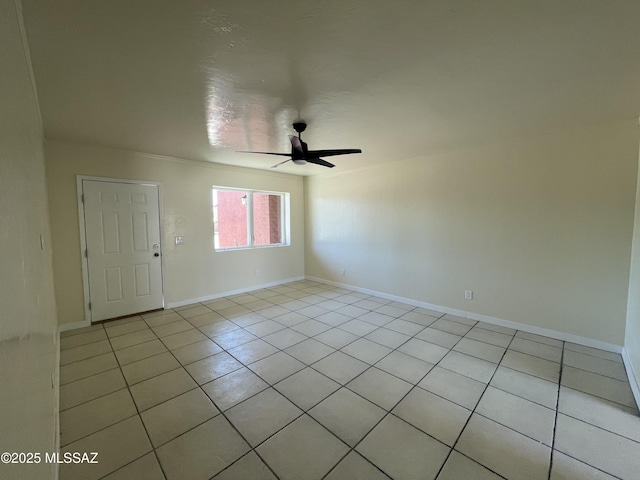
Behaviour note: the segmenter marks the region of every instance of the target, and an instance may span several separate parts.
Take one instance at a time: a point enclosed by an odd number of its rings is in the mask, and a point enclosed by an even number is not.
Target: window
[[[222,188],[214,187],[212,191],[214,232],[214,246],[216,250],[220,250],[288,245],[288,209],[289,193],[284,193]]]

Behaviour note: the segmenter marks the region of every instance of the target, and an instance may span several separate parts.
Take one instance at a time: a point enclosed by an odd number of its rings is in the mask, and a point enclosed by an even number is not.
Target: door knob
[[[156,252],[155,254],[154,252],[154,257],[159,257],[160,255],[160,254]]]

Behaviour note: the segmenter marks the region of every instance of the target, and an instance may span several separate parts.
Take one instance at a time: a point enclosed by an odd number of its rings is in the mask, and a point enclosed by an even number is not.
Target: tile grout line
[[[236,432],[249,448],[250,450],[241,456],[226,467],[218,472],[215,473],[211,478],[213,478],[219,474],[219,473],[232,465],[252,451],[260,458],[265,465],[274,475],[278,480],[279,478],[269,465],[261,458],[256,450],[248,440],[238,429],[230,420],[227,416],[224,411],[222,411],[210,397],[202,388],[202,386],[191,374],[179,361],[175,356],[171,350],[168,351],[171,353],[181,366],[181,367],[191,378],[197,386],[196,388],[202,391],[202,392],[216,409],[217,409],[219,413],[226,421]],[[208,419],[196,426],[180,434],[166,442],[163,445],[167,444],[172,441],[182,436],[198,427],[216,417],[218,415],[213,415],[215,416]],[[162,469],[162,465],[159,458],[155,447],[153,447],[153,442],[152,445],[158,461]],[[238,360],[240,364],[244,365],[243,363]],[[229,353],[225,350],[222,350],[225,352]],[[227,373],[232,373],[231,371]],[[183,394],[177,395],[179,396]],[[172,398],[178,398],[177,397]],[[145,428],[146,431],[146,425]],[[163,471],[164,474],[164,468]],[[166,479],[166,473],[165,476]]]
[[[357,453],[368,462],[386,475],[390,477],[386,472],[376,465],[363,455],[359,453],[356,449],[359,444],[378,426],[389,416],[391,415],[400,420],[417,429],[418,428],[407,422],[403,419],[392,414],[392,410],[398,406],[416,387],[417,389],[417,384],[421,382],[437,364],[433,364],[433,366],[414,384],[406,382],[413,386],[388,410],[383,408],[385,410],[385,414],[381,417],[379,421],[374,424],[362,437],[353,447],[349,446],[350,449],[345,456],[338,461],[327,473],[323,478],[324,478],[332,472],[348,454],[352,452],[352,451]],[[364,371],[357,375],[349,381],[349,383],[365,373],[365,372],[374,367],[374,365],[370,365],[370,367]],[[340,388],[346,388],[353,393],[359,396],[369,402],[375,404],[361,395],[357,392],[354,392],[345,385]],[[411,337],[408,339],[387,355],[388,356],[410,340],[415,337]],[[444,443],[434,437],[419,429],[418,430],[427,435],[437,441],[442,443]],[[331,432],[334,436],[333,432]]]
[[[532,376],[541,380],[549,381],[541,377],[509,368],[500,364],[502,358],[498,363],[489,361],[485,359],[454,350],[452,346],[450,352],[462,353],[475,359],[483,360],[496,365],[496,370],[487,384],[485,391],[487,390],[489,386],[495,389],[537,405],[548,410],[555,410],[547,406],[534,401],[490,384],[491,381],[500,367],[511,370],[520,374]],[[535,441],[540,443],[545,444],[534,438],[507,425],[503,424],[498,421],[480,413],[476,412],[474,407],[473,413],[489,420],[517,433]],[[416,387],[420,388],[432,394],[469,410],[465,405],[461,405],[454,401],[440,395],[416,384]],[[437,364],[438,367],[458,375],[460,375],[480,383],[485,383],[461,373],[448,369]],[[504,357],[509,350],[509,346],[499,348],[506,348],[502,355]],[[484,395],[484,390],[483,393],[480,398]],[[513,339],[517,338],[514,335]],[[558,363],[557,361],[552,363]],[[462,337],[462,339],[467,337]],[[419,429],[418,427],[414,427]]]
[[[182,368],[184,368],[188,365],[190,365],[199,361],[204,360],[213,356],[218,355],[216,354],[225,352],[233,356],[233,355],[228,352],[228,350],[223,347],[219,347],[223,349],[223,352],[219,352],[215,354],[211,355],[187,364],[183,364],[176,358],[180,366],[166,372],[163,372],[156,375],[154,375],[143,380],[139,382],[136,382],[136,384],[144,382],[144,381],[152,379],[164,374]],[[274,353],[262,358],[250,363],[250,364],[245,364],[240,360],[234,357],[239,363],[243,365],[244,366],[240,368],[246,368],[253,372],[255,375],[255,372],[249,368],[249,365],[250,365],[264,359],[274,355],[280,352],[274,352]],[[164,354],[168,352],[172,353],[171,350],[172,349],[168,349],[165,344],[165,348],[167,348],[167,351],[165,352],[160,352],[162,353],[152,355],[148,357],[146,357],[135,362],[131,362],[128,364],[126,365],[131,365],[138,362],[139,361],[146,360],[155,356]],[[235,372],[239,370],[240,369],[236,369],[236,370],[231,371],[212,380],[202,385],[204,385],[223,377]],[[168,399],[156,405],[154,405],[154,407],[161,404],[166,402],[167,401],[172,399]],[[280,349],[279,351],[280,351],[288,355],[288,356],[292,356],[286,352],[285,351]],[[295,372],[290,375],[286,377],[279,381],[281,381],[298,372]],[[156,338],[162,342],[161,337]],[[256,395],[255,393],[252,397],[247,397],[247,399],[251,398]],[[244,329],[244,327],[240,327],[237,329]],[[304,368],[310,367],[310,365],[306,365],[305,363],[306,367]],[[256,339],[261,339],[260,337],[256,337]],[[198,382],[193,379],[199,386]],[[208,338],[212,341],[213,341],[209,336]],[[236,348],[234,347],[236,346],[232,347],[230,348]],[[273,346],[275,347],[273,348],[279,348],[277,347]],[[317,372],[320,373],[323,375],[321,372]],[[239,402],[238,404],[241,403],[243,402]],[[311,338],[313,337],[309,337],[307,338]],[[199,342],[195,342],[193,343],[197,343]],[[114,367],[114,369],[116,368],[118,367]],[[184,345],[186,346],[190,345],[188,344],[189,345]],[[295,360],[295,357],[291,357],[294,358]],[[320,360],[319,358],[318,362]],[[189,373],[188,370],[187,373]],[[134,333],[136,332],[131,332]],[[142,342],[145,343],[147,342]],[[246,342],[249,343],[251,342]],[[137,345],[132,345],[135,346]],[[237,345],[240,346],[242,345]],[[124,347],[127,348],[129,347]],[[180,348],[182,347],[177,347]],[[336,352],[331,352],[334,353]],[[175,354],[174,357],[175,359]],[[300,362],[303,363],[305,362]],[[95,397],[98,398],[100,397]],[[176,397],[171,397],[174,398]],[[87,402],[82,402],[85,403]]]
[[[226,420],[247,445],[248,446],[250,450],[246,453],[237,459],[225,468],[225,469],[229,467],[234,463],[238,461],[239,459],[244,457],[245,455],[251,451],[254,451],[257,455],[257,453],[251,444],[229,419],[225,414],[207,394],[202,388],[202,386],[185,367],[185,366],[180,363],[180,362],[175,356],[172,351],[168,349],[168,350],[180,365],[180,366],[194,382],[196,385],[196,387],[190,391],[197,389],[201,390],[203,393],[211,403],[218,411],[221,416]],[[205,423],[216,417],[218,415],[214,415],[214,417],[212,417],[199,424],[176,436],[164,443],[163,445],[167,444],[172,441],[184,435]],[[166,479],[166,473],[165,473],[157,453],[157,449],[156,448],[151,441],[150,436],[149,439],[152,446],[154,453]],[[188,392],[184,392],[170,399],[165,400],[165,402],[161,402],[160,404],[155,405],[149,409],[147,410],[149,410],[154,407],[179,396]],[[267,467],[275,476],[275,471],[274,473],[268,465],[267,466]],[[138,413],[140,416],[142,422],[144,426],[144,421],[142,421],[142,417],[141,417],[140,413]],[[189,323],[192,323],[185,319],[180,315],[181,317]],[[163,343],[159,336],[158,338],[163,344],[164,346],[164,341]],[[221,472],[217,472],[214,476],[214,477],[220,473]],[[145,432],[146,430],[146,424],[145,426]],[[275,478],[278,478],[277,474]],[[226,352],[227,351],[223,349],[223,351],[225,351]],[[266,462],[262,461],[264,462],[266,466]],[[208,358],[210,357],[205,357]],[[228,372],[231,373],[233,372]],[[148,431],[147,434],[148,436]]]
[[[443,444],[446,447],[450,449],[449,453],[445,459],[438,472],[436,476],[437,477],[444,466],[450,455],[453,450],[453,447],[449,447],[449,445],[434,437],[430,434],[424,431],[402,418],[397,416],[396,414],[392,413],[392,410],[396,408],[409,394],[417,388],[423,389],[417,385],[435,368],[439,364],[445,356],[452,351],[454,351],[453,348],[465,337],[461,335],[461,337],[452,347],[448,349],[450,351],[434,364],[432,364],[432,367],[414,384],[403,379],[400,379],[412,385],[412,388],[409,389],[406,394],[401,397],[389,410],[383,409],[387,411],[380,420],[370,429],[367,432],[351,449],[347,454],[347,455],[353,451],[354,451],[364,458],[371,464],[386,475],[386,473],[381,468],[374,464],[356,450],[357,446],[383,421],[390,415],[399,420],[414,428],[438,442]],[[399,349],[403,345],[415,338],[415,336],[423,331],[438,320],[443,317],[440,317],[430,324],[426,326],[423,326],[423,329],[417,332],[412,336],[406,340],[406,341],[399,345],[385,356],[384,358]],[[371,364],[369,368],[362,372],[351,380],[349,383],[365,373],[367,371],[375,366],[375,364]],[[376,405],[374,402],[372,402],[361,395],[357,392],[355,392],[348,388],[346,384],[343,387],[348,389],[357,395],[366,400]],[[323,477],[324,478],[332,472],[342,460],[342,459]],[[472,411],[468,418],[466,424],[465,422],[465,427],[472,415],[474,411]],[[426,363],[430,363],[412,356],[408,354],[404,354],[412,357],[422,361]],[[469,331],[479,322],[477,322],[469,329]],[[464,426],[460,434],[461,436]],[[441,345],[433,344],[439,346]],[[446,348],[445,346],[441,348]],[[378,362],[382,360],[381,358]],[[444,368],[443,366],[439,368]],[[457,373],[456,371],[452,373]],[[444,400],[451,401],[446,399]],[[486,389],[487,387],[485,387],[485,391]],[[434,394],[438,396],[440,395]],[[477,403],[479,403],[479,399],[478,401]],[[434,392],[428,392],[433,393]],[[455,403],[456,402],[450,402]],[[514,335],[515,337],[515,332]],[[363,338],[365,337],[360,337]],[[429,343],[431,342],[426,342]],[[506,353],[506,348],[505,351]],[[402,353],[404,352],[399,352]],[[475,358],[477,357],[472,357]],[[496,369],[497,371],[497,366]],[[495,370],[494,373],[495,375]],[[389,372],[384,372],[387,373]],[[395,377],[398,378],[400,377]],[[440,397],[443,398],[445,397]],[[465,408],[467,407],[462,407]],[[475,406],[474,409],[475,411]],[[488,386],[488,382],[487,385]]]
[[[309,409],[306,411],[301,409],[302,413],[302,414],[298,416],[290,422],[289,422],[264,440],[254,447],[244,438],[233,424],[226,416],[223,411],[219,409],[222,416],[223,414],[227,420],[233,427],[238,432],[251,448],[251,451],[253,451],[268,469],[273,473],[276,478],[279,478],[277,474],[274,472],[266,461],[259,453],[257,450],[258,447],[266,442],[271,438],[278,434],[278,433],[282,431],[294,422],[300,418],[305,415],[309,415],[307,413]],[[275,389],[273,385],[272,385],[267,382],[269,386],[268,388],[272,388],[280,395],[298,408],[300,408],[299,407],[276,389]],[[323,425],[312,417],[310,415],[309,417],[330,433],[335,436],[335,435]],[[224,469],[221,471],[223,471],[230,467],[242,458],[245,456],[243,454],[243,456],[238,459],[237,459]],[[248,399],[246,399],[230,408],[233,408],[247,400]],[[343,440],[338,437],[335,437],[340,441],[346,444]],[[281,381],[289,377],[285,377],[284,379],[280,380]],[[219,472],[215,474],[217,475],[222,472]],[[245,369],[249,367],[245,365]],[[248,398],[253,398],[256,394],[251,397]],[[342,457],[338,462],[342,461]],[[280,349],[279,349],[279,351],[285,351]],[[319,402],[318,403],[325,400],[324,399]],[[215,402],[213,402],[214,404],[215,406]],[[294,374],[297,373],[296,371]],[[214,476],[215,477],[210,477],[212,478],[216,477]],[[274,347],[277,348],[279,347]],[[264,391],[267,389],[263,390]]]
[[[262,442],[259,444],[261,445],[265,442],[270,438],[277,434],[277,433],[281,431],[289,425],[298,419],[305,414],[309,415],[313,420],[318,423],[324,428],[328,431],[333,435],[336,436],[331,431],[319,422],[312,417],[310,416],[308,412],[313,408],[330,396],[333,395],[334,392],[322,399],[314,405],[308,409],[306,410],[302,410],[303,414],[297,417],[290,422],[285,425],[281,428],[275,432],[270,436]],[[248,397],[241,402],[240,402],[232,407],[230,408],[232,408],[254,397],[260,393],[264,391],[263,389],[262,391],[255,394],[250,397]],[[269,387],[267,388],[272,388],[281,395],[282,395],[274,386],[268,382],[266,382]],[[299,370],[282,379],[275,383],[278,383],[293,375],[299,371],[301,370]],[[248,368],[249,370],[253,372],[254,371],[250,369],[248,365],[244,364],[242,361],[238,361],[245,367],[243,368]],[[255,447],[252,447],[252,451],[253,449],[257,455],[262,459],[262,458],[255,449],[259,446],[259,445]],[[414,337],[409,337],[407,340],[397,347],[396,348],[396,349],[400,347],[402,345]],[[219,410],[221,414],[223,414],[228,421],[233,425],[228,419],[222,410],[218,409]],[[353,391],[347,388],[346,385],[344,385],[338,384],[340,385],[340,387],[338,390],[343,387],[348,389],[349,391]],[[272,354],[267,356],[262,359],[258,360],[257,361],[263,360],[264,358],[268,358],[270,356],[274,355],[278,352],[276,352]],[[312,369],[315,371],[326,377],[327,376],[321,372],[317,371],[318,370]],[[279,352],[280,352],[284,352],[285,354],[289,355],[288,353],[281,349],[279,349]],[[228,372],[228,373],[217,378],[221,378],[233,372]],[[345,345],[346,346],[356,341],[359,338],[357,338],[351,342],[350,343]],[[292,402],[287,397],[283,395],[284,398],[288,400],[286,401]],[[306,365],[305,363],[306,367],[304,368],[312,368],[311,365]],[[378,328],[382,328],[382,326],[376,326],[377,328],[373,331],[380,329]],[[178,438],[180,436],[185,434],[187,432],[184,432],[180,435],[174,438]],[[369,368],[368,367],[365,371],[369,370],[373,365],[372,366],[370,363]],[[363,372],[355,377],[354,378],[354,379],[356,378],[363,373],[365,372],[363,370]],[[361,396],[356,392],[352,392],[355,394],[359,396]],[[425,330],[423,329],[428,327],[425,326],[424,325],[422,330],[419,331]],[[316,363],[322,359],[318,359],[315,363]],[[250,446],[252,445],[248,442],[246,443]],[[228,353],[228,352],[225,348],[224,351]],[[366,399],[365,400],[369,402],[370,402],[370,400]],[[362,336],[358,337],[361,338],[365,338]],[[328,378],[332,380],[334,380],[329,377],[326,378]],[[373,428],[372,426],[372,429],[375,428],[375,424]],[[233,320],[229,319],[229,320],[233,322]],[[217,379],[214,379],[210,381],[213,381]],[[241,435],[243,439],[245,437]],[[362,360],[356,359],[357,360],[361,361]],[[259,336],[258,339],[261,339]],[[312,337],[307,337],[310,338],[314,338]],[[245,327],[241,327],[239,328],[243,328]],[[334,327],[332,328],[336,328],[338,327]],[[277,347],[273,346],[276,348],[279,348]],[[337,350],[335,351],[339,351],[341,350]],[[391,353],[393,352],[389,352],[389,354]],[[234,372],[236,371],[238,370],[234,370]],[[199,387],[200,388],[201,388],[200,384]],[[215,402],[213,402],[214,404],[215,406]],[[433,320],[436,321],[437,319]],[[316,335],[320,335],[320,332],[319,334]],[[295,360],[295,357],[291,357],[294,358]],[[341,347],[344,348],[344,347],[345,346]],[[338,439],[340,438],[338,437],[337,437]],[[307,307],[302,307],[305,308]],[[408,310],[411,311],[413,310]],[[351,332],[346,332],[349,333]],[[334,353],[336,352],[331,352]],[[208,358],[210,357],[205,357]],[[356,357],[351,357],[354,358]],[[256,362],[251,362],[254,363]],[[367,362],[362,362],[365,363]],[[209,383],[211,382],[206,382]],[[360,397],[363,398],[365,397]],[[341,438],[340,440],[342,441]],[[348,451],[347,454],[349,453]],[[311,319],[313,319],[312,317]],[[286,326],[285,328],[287,328]],[[301,343],[300,341],[299,343]],[[394,351],[395,349],[394,350],[391,351]],[[329,355],[331,355],[330,353]],[[324,356],[323,358],[325,358]],[[302,363],[304,363],[303,361]],[[349,381],[352,381],[353,379],[352,380]],[[239,431],[238,433],[240,433]],[[230,464],[229,466],[231,466]],[[376,468],[378,468],[377,466]],[[426,374],[425,375],[426,377]],[[195,382],[195,379],[194,380]],[[295,403],[294,404],[295,406]],[[385,416],[386,418],[386,415]],[[234,427],[235,429],[235,426]],[[245,440],[246,442],[246,439]],[[343,442],[344,444],[344,441]]]
[[[490,385],[495,389],[527,401],[544,408],[551,410],[554,409],[537,401],[532,400],[521,395],[516,393],[511,392],[500,387],[495,385]],[[551,383],[553,386],[553,383],[540,377],[516,370],[502,365],[498,365],[498,368],[503,368],[511,371],[521,375],[526,375],[541,380]]]
[[[76,442],[84,439],[94,434],[102,431],[112,426],[122,422],[135,416],[138,415],[137,411],[129,416],[118,420],[108,425],[91,432],[63,445],[61,443],[60,448],[66,447]],[[127,389],[127,387],[122,387],[124,388],[119,389],[97,398],[101,398],[108,395],[119,392],[123,390]],[[83,403],[88,403],[87,401]],[[68,411],[69,409],[65,410]],[[84,404],[79,404],[82,405]]]
[[[604,377],[625,384],[629,384],[628,380],[620,380],[619,378],[613,377],[612,376],[593,371],[567,364],[566,367],[571,368],[585,372],[602,377]],[[598,357],[591,357],[594,358],[600,358]],[[564,352],[563,355],[564,357]]]
[[[640,448],[640,440],[634,439],[622,434],[595,424],[580,418],[563,412],[558,412],[567,417],[571,418],[582,423],[586,424],[613,435],[620,437],[634,443],[638,443]],[[566,452],[561,452],[564,454],[570,456]],[[581,460],[580,460],[582,463],[587,463]],[[569,386],[565,388],[570,388]],[[597,466],[593,468],[598,468]],[[607,474],[611,475],[610,473]]]
[[[292,402],[285,396],[276,389],[269,382],[265,382],[270,386],[260,392],[257,393],[233,406],[228,409],[230,409],[244,402],[250,398],[252,398],[269,388],[273,388],[274,390],[275,391],[289,402],[296,406],[302,413],[286,424],[271,435],[265,439],[257,445],[255,447],[250,444],[247,440],[239,431],[236,427],[228,418],[222,410],[218,408],[220,412],[220,414],[224,416],[224,417],[234,429],[240,435],[250,448],[250,451],[253,451],[267,468],[273,473],[276,478],[280,478],[278,476],[272,469],[266,461],[259,453],[257,450],[258,447],[266,442],[271,438],[276,435],[294,422],[300,418],[305,415],[309,415],[304,410],[300,409],[297,405]],[[210,478],[213,478],[223,471],[229,468],[237,462],[246,455],[246,454],[237,459],[222,470],[212,477]],[[251,371],[255,374],[256,373],[252,371],[254,370],[249,369],[247,365],[246,365],[242,362],[238,360],[243,366]],[[279,381],[281,381],[298,372],[294,372],[294,373],[283,379]],[[325,425],[320,424],[322,427],[326,429],[327,428],[323,426]],[[228,353],[228,350],[224,349],[224,351]],[[215,401],[214,403],[212,399],[211,401],[215,406]],[[284,352],[284,350],[278,349],[280,351]],[[217,378],[221,378],[226,375],[222,375],[224,376],[219,377]],[[277,351],[273,354],[278,353]],[[273,348],[279,348],[277,347],[273,346],[275,347]],[[265,357],[263,358],[267,358],[269,357]],[[318,423],[320,422],[315,421]],[[341,439],[338,440],[342,441]],[[213,381],[217,379],[212,380]],[[302,307],[305,308],[307,307]],[[244,327],[239,327],[242,328]],[[291,357],[294,358],[296,357]],[[228,372],[231,373],[233,372]],[[248,451],[247,454],[249,453]]]
[[[553,450],[578,462],[587,466],[604,474],[608,477],[610,477],[616,480],[628,480],[613,474],[591,464],[577,458],[571,455],[561,451],[557,450]]]
[[[367,368],[351,379],[346,383],[349,383],[356,379],[362,375],[367,371],[385,358],[387,357],[398,350],[398,349],[409,341],[415,337],[409,337],[409,338],[395,348],[393,349],[381,358],[374,363],[373,364],[369,364],[368,368]],[[362,336],[357,339],[352,341],[344,346],[340,349],[335,349],[337,350],[308,366],[311,368],[315,371],[319,373],[324,375],[334,381],[336,381],[330,377],[322,372],[314,368],[313,369],[313,365],[332,354],[338,352],[340,352],[363,363],[367,364],[367,362],[363,362],[363,361],[345,352],[342,352],[342,348],[344,348],[349,345],[350,345],[356,341],[361,338],[365,338]],[[411,384],[411,383],[406,380],[396,376],[377,367],[375,367],[382,371],[388,374],[393,376],[398,379]],[[411,357],[426,363],[431,363],[420,359],[415,358],[417,357]],[[348,388],[345,383],[344,385],[340,384],[342,388],[343,387]],[[427,372],[418,382],[428,374],[428,372]],[[384,327],[378,327],[375,331]],[[369,402],[371,400],[365,399]],[[411,355],[405,354],[406,355],[410,356]],[[373,333],[373,330],[372,332],[369,333]],[[356,393],[357,395],[357,392],[353,392]],[[409,393],[408,391],[407,394]]]
[[[548,480],[551,480],[551,477],[553,465],[553,458],[555,450],[555,441],[557,425],[557,420],[560,413],[559,410],[559,404],[562,385],[562,378],[564,363],[562,362],[560,366],[560,373],[558,383],[558,389],[556,407],[556,413],[554,421],[554,425],[552,445],[548,478]],[[618,479],[619,477],[603,470],[582,460],[576,458],[564,452],[559,452],[579,462],[589,466],[607,475]],[[568,415],[576,420],[603,430],[618,436],[622,436],[624,438],[628,438],[616,433],[608,430],[581,419]],[[564,352],[567,342],[563,342],[562,360],[564,357]],[[589,395],[593,395],[586,392],[581,392]],[[601,397],[595,396],[598,398],[603,398]],[[627,439],[633,441],[633,439]]]
[[[328,325],[330,324],[324,324],[329,326],[330,328],[313,336],[309,336],[304,334],[307,338],[285,348],[285,349],[281,349],[265,340],[264,341],[264,336],[262,337],[257,337],[256,339],[262,340],[276,348],[280,351],[283,352],[298,361],[301,361],[295,357],[288,352],[286,352],[286,348],[289,348],[310,339],[315,339],[319,335],[334,328],[339,328],[339,324],[338,326]],[[321,341],[322,340],[315,340],[326,345],[334,350],[334,352],[332,352],[322,357],[317,360],[311,364],[307,364],[304,362],[300,362],[306,365],[306,367],[310,368],[313,363],[317,363],[319,361],[336,352],[340,351],[347,346],[353,343],[359,339],[364,338],[364,336],[359,336],[359,337],[355,339],[344,345],[338,349]],[[256,362],[261,360],[262,360],[278,353],[279,352],[274,352],[274,353],[266,356],[261,359],[256,360]],[[278,331],[281,331],[288,328],[296,332],[298,331],[290,327],[285,326],[282,324],[284,328],[283,329]],[[363,361],[344,352],[342,352],[343,354],[348,355],[355,359],[359,361]],[[383,327],[381,326],[377,326],[376,324],[376,327],[371,333],[374,331],[380,330],[378,329]],[[298,372],[295,372],[290,375],[280,380],[281,381]],[[345,330],[339,329],[342,331],[354,335],[354,334]],[[240,329],[244,329],[245,331],[249,331],[244,327],[239,326]],[[224,347],[222,347],[225,351],[229,352],[230,349],[224,349]],[[250,364],[246,365],[242,362],[245,367],[249,368],[248,365],[251,365]],[[312,320],[316,319],[311,317],[308,319]],[[323,323],[325,323],[319,320],[315,320],[317,321]],[[211,340],[215,342],[211,337],[209,337]],[[406,341],[410,340],[411,337],[406,340]],[[387,348],[390,348],[383,345],[381,345]],[[230,348],[232,349],[236,347],[236,346],[233,347]],[[251,364],[256,363],[254,362],[251,362]],[[321,372],[317,372],[321,374],[323,373]],[[277,320],[272,320],[277,322]],[[301,322],[299,323],[305,323],[303,322],[305,321]],[[237,345],[237,346],[241,346],[242,345]],[[354,319],[356,318],[352,318],[352,320]],[[274,332],[272,333],[276,333],[278,332]],[[230,353],[230,355],[234,355],[232,354]],[[249,333],[251,333],[250,330]],[[261,322],[256,322],[259,323]],[[375,324],[370,324],[373,325]],[[264,335],[267,336],[269,335]],[[249,343],[251,342],[246,342]],[[391,353],[393,352],[388,352]],[[365,363],[367,362],[362,362]]]
[[[478,406],[486,392],[509,348],[514,339],[517,332],[516,330],[511,338],[510,342],[505,348],[500,360],[485,386],[474,407],[468,417],[465,423],[453,444],[450,448],[450,450],[448,454],[437,473],[435,479],[439,476],[450,457],[452,452],[454,451],[459,441],[467,427]],[[468,456],[466,456],[483,467],[492,472],[498,474],[486,466]],[[450,351],[453,351],[454,345]],[[462,452],[458,452],[464,454]]]
[[[355,447],[352,447],[345,442],[341,438],[337,436],[330,430],[324,425],[311,416],[308,412],[324,401],[336,392],[342,388],[346,388],[353,393],[359,396],[365,400],[373,404],[374,403],[369,401],[371,400],[366,399],[360,395],[356,392],[353,392],[345,385],[338,383],[340,386],[337,390],[333,392],[326,397],[322,399],[312,406],[306,410],[299,409],[303,412],[303,413],[279,429],[267,438],[254,448],[255,453],[261,458],[265,464],[267,463],[259,454],[257,451],[255,451],[258,447],[266,442],[271,438],[276,435],[294,422],[300,418],[305,415],[308,415],[313,421],[317,423],[326,430],[333,436],[346,445],[349,449],[345,455],[329,470],[325,476],[329,474],[348,454],[355,450]],[[274,385],[273,385],[268,382],[265,382],[270,386],[267,388],[272,388],[281,395],[288,401],[294,405],[298,408],[300,408],[299,407],[284,395],[276,389]],[[332,378],[317,370],[312,367],[313,364],[309,365],[305,364],[307,366],[304,368],[311,368],[316,372],[326,377],[335,382]],[[380,421],[375,424],[363,437],[364,438],[369,434],[371,430],[377,426],[390,412],[387,411],[385,415],[380,419]],[[246,401],[250,398],[252,398],[266,390],[267,389],[265,389],[240,402],[232,407],[230,408],[233,408],[238,405]],[[348,381],[350,382],[352,381],[356,378],[361,375],[370,368],[374,366],[370,364],[369,367],[352,379]],[[335,351],[322,358],[317,360],[313,363],[316,363],[320,361],[330,355],[341,350],[335,349],[334,348]],[[386,355],[390,354],[402,345],[407,342],[414,337],[409,337],[407,340]],[[296,373],[300,371],[299,369],[297,372],[295,372],[288,376],[282,379],[275,383],[278,383],[292,376]],[[360,338],[364,338],[363,336],[359,336],[361,337],[355,339],[342,347],[343,348],[348,345],[356,341]],[[367,459],[364,459],[372,465],[377,469],[381,471],[383,471],[378,467]],[[371,332],[380,329],[378,328],[382,328],[382,326],[377,326],[378,327]],[[249,370],[253,371],[247,366],[249,365],[245,365],[245,368],[249,368]],[[283,352],[289,354],[283,350],[278,350]],[[324,332],[319,332],[316,336],[320,334]],[[307,337],[310,338],[315,338],[313,337]],[[362,361],[358,359],[357,359],[355,360]],[[269,356],[265,357],[263,358],[269,358],[267,357]],[[332,328],[336,328],[338,327],[334,327]],[[352,332],[348,332],[346,333],[350,333]],[[423,329],[426,328],[425,326]],[[274,354],[271,355],[275,355],[275,352]],[[349,354],[344,353],[347,355]],[[412,389],[408,390],[411,391]],[[307,307],[302,307],[305,308]],[[279,347],[274,347],[277,348]],[[291,357],[294,358],[296,357]],[[351,357],[354,358],[356,357]],[[367,362],[362,362],[365,363]],[[408,391],[407,394],[409,393]]]
[[[166,473],[160,461],[153,443],[147,428],[143,420],[137,403],[130,389],[130,386],[122,370],[121,364],[114,351],[114,355],[120,369],[120,372],[125,382],[125,384],[132,402],[136,410],[140,423],[141,423],[153,452],[154,455],[164,477],[167,478]],[[113,345],[111,344],[111,340],[109,337],[109,343],[113,350]],[[129,463],[132,463],[142,457],[141,456]],[[143,456],[145,455],[151,452],[146,452]],[[153,334],[157,336],[152,330]],[[125,467],[124,465],[119,468]],[[112,470],[109,474],[113,473]]]
[[[119,368],[117,365],[116,366],[97,372],[91,374],[77,379],[60,384],[61,388],[63,386],[71,385],[77,382],[105,373],[115,369]]]
[[[137,416],[139,416],[139,413],[135,413],[127,417],[119,420],[90,434],[86,435],[79,439],[64,446],[66,447],[76,442],[84,439],[96,433],[101,432],[113,426],[117,425]],[[99,478],[104,478],[138,460],[152,452],[153,451],[149,451],[134,459],[120,466],[114,470],[108,472]]]
[[[64,410],[60,410],[60,413],[66,412],[77,407],[84,405],[88,403],[99,399],[117,392],[126,388],[128,389],[128,386],[125,379],[125,386],[109,392],[90,399],[82,402],[78,404],[71,407],[65,408]],[[108,371],[114,370],[119,367],[114,368]]]
[[[550,459],[549,464],[548,475],[547,479],[551,480],[551,475],[552,475],[556,436],[558,415],[559,415],[559,407],[563,370],[563,363],[564,357],[565,343],[563,340],[563,346],[561,356],[560,369],[558,379],[558,389],[556,397],[556,402],[554,422],[551,446]]]
[[[249,451],[242,455],[224,468],[211,477],[209,477],[209,480],[214,480],[218,476],[232,467],[253,452],[257,456],[264,465],[274,476],[276,480],[280,480],[280,478],[271,468],[264,460],[255,450],[250,444],[248,444],[250,448]]]
[[[582,390],[576,386],[572,387],[571,387],[564,385],[565,386],[581,393],[601,399],[614,404],[619,405],[625,408],[630,408],[637,411],[638,410],[633,407],[602,396],[595,393],[593,393]]]

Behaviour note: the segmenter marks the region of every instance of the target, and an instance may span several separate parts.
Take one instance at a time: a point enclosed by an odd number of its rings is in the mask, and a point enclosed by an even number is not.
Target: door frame
[[[164,292],[165,278],[164,246],[163,237],[163,219],[162,184],[158,182],[115,178],[80,175],[76,175],[76,181],[79,224],[80,248],[80,252],[83,282],[83,302],[85,322],[89,325],[93,324],[92,319],[91,310],[89,306],[91,300],[90,293],[88,269],[88,259],[84,252],[87,250],[85,216],[83,197],[83,181],[100,181],[110,183],[121,183],[143,185],[150,185],[158,187],[158,206],[160,237],[162,306],[164,309],[165,301],[165,290]]]

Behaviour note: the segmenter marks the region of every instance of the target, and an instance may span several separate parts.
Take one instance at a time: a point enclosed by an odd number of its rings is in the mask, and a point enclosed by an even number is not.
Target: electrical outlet
[[[465,294],[464,292],[465,298],[467,300],[472,300],[473,298],[473,291],[471,290],[465,290]]]
[[[345,269],[343,268],[344,269],[340,269],[340,275],[343,276],[345,275]]]
[[[255,276],[258,277],[261,275],[261,271],[259,270],[255,270]]]

